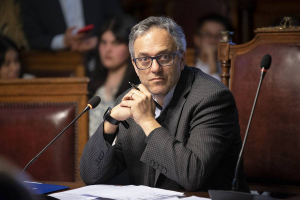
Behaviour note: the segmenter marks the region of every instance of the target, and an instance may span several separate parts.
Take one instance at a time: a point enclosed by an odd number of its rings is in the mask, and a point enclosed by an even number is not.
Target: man
[[[131,184],[148,186],[174,190],[180,190],[195,191],[213,189],[230,189],[236,163],[241,146],[241,140],[239,131],[238,116],[234,99],[229,90],[221,83],[198,69],[185,66],[186,54],[186,43],[183,31],[173,20],[163,17],[149,17],[132,28],[129,40],[129,47],[133,64],[142,84],[138,86],[139,90],[135,89],[126,92],[117,99],[116,106],[105,115],[105,120],[90,139],[85,147],[80,164],[81,177],[86,184],[92,184],[105,183],[125,169],[128,169]],[[241,169],[239,179],[239,183],[243,191],[249,190]],[[125,121],[129,123],[128,130],[122,125],[118,125],[118,121]],[[162,111],[155,107],[154,100],[163,107]],[[117,139],[115,145],[110,145],[117,134]]]
[[[221,31],[227,31],[225,30],[231,31],[232,29],[229,20],[222,16],[217,14],[213,14],[202,17],[199,21],[197,29],[195,34],[193,38],[194,45],[196,49],[196,54],[195,67],[199,68],[204,72],[210,75],[219,80],[221,80],[220,78],[221,68],[220,64],[217,60],[217,50],[221,37]]]

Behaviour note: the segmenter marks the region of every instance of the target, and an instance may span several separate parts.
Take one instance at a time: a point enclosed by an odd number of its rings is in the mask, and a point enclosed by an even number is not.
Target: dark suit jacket
[[[67,28],[63,13],[60,5],[59,0],[21,0],[21,10],[22,14],[23,28],[29,42],[30,47],[34,49],[44,49],[51,50],[51,42],[54,36],[60,34],[64,33]],[[99,28],[104,22],[115,14],[120,12],[121,8],[117,0],[82,0],[83,10],[86,25],[93,24],[96,26],[94,30],[98,30]]]
[[[80,163],[80,171],[83,181],[87,184],[105,183],[127,167],[131,183],[135,185],[145,185],[174,190],[198,191],[212,189],[230,189],[239,152],[241,148],[241,141],[237,110],[234,99],[229,89],[220,82],[196,68],[191,68],[186,66],[183,71],[175,89],[172,99],[167,109],[166,108],[156,120],[163,126],[153,130],[147,138],[142,129],[131,119],[126,119],[131,126],[127,130],[120,124],[116,144],[112,146],[104,140],[102,123],[86,145]],[[249,191],[243,171],[241,166],[239,177],[240,188],[244,191]],[[117,101],[119,103],[123,95]]]

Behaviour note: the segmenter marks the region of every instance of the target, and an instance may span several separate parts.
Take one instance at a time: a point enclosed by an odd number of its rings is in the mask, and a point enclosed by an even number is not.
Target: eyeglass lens
[[[164,66],[170,65],[173,64],[174,58],[175,56],[171,53],[169,54],[165,54],[159,55],[155,57],[151,58],[152,57],[146,57],[138,58],[136,59],[136,63],[139,68],[149,68],[151,65],[153,61],[153,59],[156,59],[159,65]]]

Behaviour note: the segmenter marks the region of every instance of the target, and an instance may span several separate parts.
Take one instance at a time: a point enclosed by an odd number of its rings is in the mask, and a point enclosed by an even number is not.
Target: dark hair
[[[5,61],[5,56],[7,51],[13,49],[11,50],[15,50],[19,55],[19,51],[15,43],[7,37],[5,36],[0,36],[0,69]]]
[[[129,36],[131,29],[137,22],[134,18],[127,14],[120,14],[112,18],[105,23],[103,25],[100,29],[99,34],[99,42],[102,35],[107,31],[111,31],[115,37],[118,42],[128,45],[129,41]],[[107,77],[108,71],[103,65],[100,61],[99,54],[98,52],[95,72],[89,84],[89,88],[90,96],[93,96],[97,89],[105,83]],[[116,94],[116,97],[121,94],[130,87],[128,81],[132,82],[132,83],[136,84],[140,82],[138,77],[135,72],[134,68],[129,55],[128,60],[128,66],[123,79],[121,82],[120,88]]]
[[[231,31],[233,30],[233,28],[230,21],[225,17],[219,14],[210,14],[208,15],[207,15],[203,17],[198,20],[198,25],[196,31],[196,32],[200,32],[199,31],[202,27],[205,22],[210,22],[208,21],[216,22],[222,24],[225,28],[226,30]]]
[[[117,41],[121,43],[125,43],[127,46],[129,42],[129,35],[131,31],[131,29],[137,22],[134,18],[129,15],[125,14],[119,14],[121,15],[116,15],[116,16],[112,18],[108,21],[100,28],[100,32],[99,37],[101,39],[102,34],[107,31],[111,31],[114,35]]]

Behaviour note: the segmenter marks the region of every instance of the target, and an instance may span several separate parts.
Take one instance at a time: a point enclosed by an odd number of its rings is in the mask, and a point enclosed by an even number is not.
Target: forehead
[[[137,38],[134,43],[133,48],[134,48],[135,56],[146,55],[154,56],[155,55],[160,52],[165,51],[176,51],[176,44],[174,40],[170,34],[164,29],[158,28],[154,27],[156,28],[152,28],[148,31],[142,35],[138,37]]]
[[[18,53],[13,49],[9,49],[6,53],[5,58],[7,59],[14,58],[18,56]]]
[[[101,40],[115,40],[115,37],[113,33],[109,30],[107,31],[105,31],[101,36]]]
[[[208,21],[204,22],[204,23],[201,28],[200,31],[213,32],[211,33],[218,32],[222,31],[226,29],[224,25],[222,23],[214,21]]]

